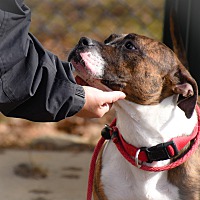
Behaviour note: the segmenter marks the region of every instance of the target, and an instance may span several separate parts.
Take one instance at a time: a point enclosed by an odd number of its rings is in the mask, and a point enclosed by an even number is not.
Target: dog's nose
[[[79,45],[84,46],[90,46],[94,45],[92,39],[86,37],[82,37],[79,41]]]

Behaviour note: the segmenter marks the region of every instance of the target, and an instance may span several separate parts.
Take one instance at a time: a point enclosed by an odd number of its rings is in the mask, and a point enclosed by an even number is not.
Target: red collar
[[[200,108],[196,105],[196,110],[198,114],[198,123],[195,127],[191,135],[187,136],[184,136],[173,138],[167,142],[166,143],[162,143],[155,146],[149,147],[142,147],[138,148],[126,142],[124,139],[116,126],[116,119],[112,122],[110,126],[106,126],[102,131],[102,136],[106,139],[112,139],[118,149],[123,156],[130,162],[134,165],[140,168],[145,168],[145,166],[141,165],[141,163],[146,162],[150,163],[154,161],[158,161],[170,159],[176,157],[182,149],[183,149],[192,141],[194,141],[192,148],[193,146],[194,147],[196,143],[200,144]],[[186,152],[186,157],[190,151],[191,153],[191,148],[187,154]],[[197,149],[198,145],[196,145]]]

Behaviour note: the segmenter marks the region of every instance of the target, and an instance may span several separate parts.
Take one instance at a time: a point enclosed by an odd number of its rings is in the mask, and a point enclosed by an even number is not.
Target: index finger
[[[121,100],[125,98],[126,97],[125,93],[124,93],[120,91],[113,91],[109,92],[104,92],[104,102],[107,103],[113,103],[119,100]]]

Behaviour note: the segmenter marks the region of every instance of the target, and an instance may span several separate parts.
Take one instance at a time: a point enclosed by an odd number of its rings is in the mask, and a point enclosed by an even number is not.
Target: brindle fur
[[[175,185],[179,188],[179,192],[181,200],[190,200],[188,199],[195,200],[199,200],[200,198],[200,165],[199,161],[200,153],[200,148],[198,148],[198,149],[186,162],[179,166],[171,170],[169,170],[168,174],[168,178],[171,183]]]
[[[114,34],[105,40],[106,45],[97,42],[95,45],[100,48],[100,52],[107,64],[105,74],[102,78],[102,83],[106,85],[113,90],[120,90],[126,93],[128,100],[145,105],[150,105],[157,104],[167,97],[175,93],[182,94],[179,86],[187,82],[192,85],[195,94],[189,94],[184,97],[180,95],[181,104],[179,106],[188,113],[188,118],[190,117],[194,109],[196,103],[198,91],[196,82],[181,63],[173,52],[162,43],[146,37],[135,34],[119,35]],[[131,41],[134,45],[136,49],[132,50],[127,50],[124,46],[127,41]],[[192,107],[185,105],[183,100],[188,98],[189,97],[191,102],[190,104]]]
[[[102,156],[104,147],[103,147],[100,152],[98,157],[96,165],[94,178],[93,191],[93,196],[94,200],[108,200],[103,189],[103,186],[101,180],[101,176],[102,160]]]

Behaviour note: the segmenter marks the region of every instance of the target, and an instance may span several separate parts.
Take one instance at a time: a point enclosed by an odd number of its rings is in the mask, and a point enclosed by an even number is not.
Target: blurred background
[[[60,57],[60,59],[66,60],[69,52],[82,36],[87,36],[100,41],[104,41],[111,33],[130,33],[132,32],[148,36],[158,40],[162,40],[162,36],[164,16],[164,0],[106,0],[104,1],[98,0],[26,0],[25,3],[32,9],[32,20],[30,30],[40,41],[47,49]],[[105,123],[110,123],[113,117],[113,112],[111,112],[102,119],[86,120],[80,118],[72,117],[57,123],[33,123],[26,120],[0,117],[0,147],[31,148],[40,148],[44,149],[61,148],[56,144],[54,140],[46,140],[55,137],[61,139],[66,137],[76,142],[87,144],[95,144],[100,135],[100,131]]]
[[[160,40],[162,36],[163,18],[163,7],[164,1],[154,0],[153,1],[149,0],[107,0],[103,1],[97,0],[45,0],[42,1],[38,0],[33,1],[27,0],[27,3],[32,10],[32,23],[31,30],[39,39],[46,46],[57,54],[61,55],[63,59],[66,59],[66,54],[77,42],[81,36],[87,36],[102,41],[112,33],[128,33],[133,32],[149,36]]]

